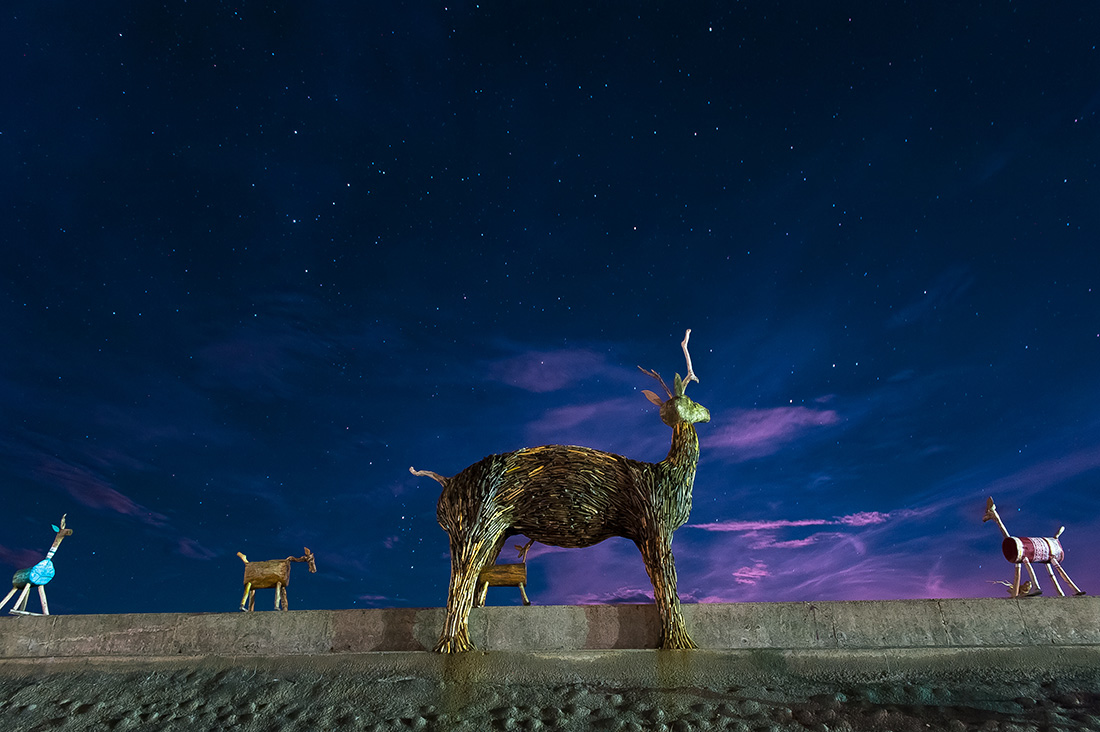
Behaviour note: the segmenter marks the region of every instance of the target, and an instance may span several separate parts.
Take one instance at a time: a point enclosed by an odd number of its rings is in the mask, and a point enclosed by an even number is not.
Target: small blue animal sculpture
[[[66,514],[61,518],[60,526],[54,525],[50,527],[56,532],[55,539],[44,560],[31,567],[17,571],[13,577],[13,588],[0,603],[0,610],[17,591],[21,590],[20,594],[9,613],[19,615],[39,615],[25,610],[31,586],[37,587],[43,611],[40,615],[49,615],[45,586],[55,576],[55,570],[52,558],[63,539],[73,533],[71,529],[66,528]]]

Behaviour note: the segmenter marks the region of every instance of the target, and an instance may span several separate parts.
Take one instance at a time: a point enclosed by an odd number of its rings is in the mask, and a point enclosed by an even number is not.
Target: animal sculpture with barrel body
[[[1061,564],[1064,559],[1064,551],[1059,539],[1065,527],[1060,527],[1054,537],[1015,537],[1010,535],[998,514],[993,499],[989,496],[983,522],[994,520],[1003,533],[1002,552],[1006,559],[1015,565],[1014,581],[1009,590],[1011,597],[1018,597],[1023,590],[1024,596],[1034,596],[1043,594],[1032,564],[1037,563],[1046,565],[1048,572],[1058,594],[1064,598],[1065,594],[1057,580],[1054,570],[1057,570],[1078,596],[1085,594],[1068,576]],[[1032,579],[1021,588],[1021,565],[1026,567]]]
[[[685,628],[676,588],[677,577],[671,545],[674,531],[688,520],[700,443],[694,425],[711,419],[708,410],[684,395],[688,382],[697,380],[688,350],[689,329],[681,345],[687,364],[687,375],[682,380],[677,373],[671,391],[655,371],[640,369],[662,384],[667,400],[645,389],[644,395],[660,408],[661,420],[672,429],[672,445],[666,458],[658,463],[647,463],[585,447],[549,445],[488,456],[451,477],[410,468],[413,474],[432,478],[444,486],[437,507],[437,519],[450,538],[451,572],[444,626],[435,651],[447,653],[473,650],[468,631],[468,620],[480,572],[493,564],[509,536],[520,535],[547,545],[571,548],[588,547],[615,536],[632,540],[640,551],[653,586],[662,626],[661,648],[688,649],[696,647]]]

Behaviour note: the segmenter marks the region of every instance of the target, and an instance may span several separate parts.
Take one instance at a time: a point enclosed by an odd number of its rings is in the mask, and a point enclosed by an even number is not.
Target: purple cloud
[[[757,561],[750,567],[745,565],[730,573],[736,583],[741,584],[755,585],[759,581],[769,575],[766,565],[762,562]]]
[[[1091,446],[1081,450],[1038,463],[1011,475],[993,481],[986,486],[985,493],[993,495],[1026,491],[1030,495],[1100,467],[1100,446]]]
[[[816,428],[832,426],[841,420],[835,410],[815,410],[801,406],[756,410],[738,410],[728,419],[710,431],[704,439],[707,449],[724,451],[737,461],[741,461],[773,454],[785,444]]]
[[[688,524],[687,527],[720,532],[749,532],[772,531],[779,529],[812,526],[840,525],[858,527],[880,524],[884,523],[890,519],[892,513],[870,512],[858,512],[858,513],[835,517],[831,519],[766,520],[742,521],[735,520],[705,524]],[[900,512],[907,514],[911,512]]]
[[[10,549],[0,544],[0,564],[13,566],[19,568],[23,568],[32,566],[41,561],[48,546],[48,542],[41,552],[37,552],[32,550],[14,549]]]
[[[365,594],[357,595],[357,601],[368,607],[380,608],[393,607],[395,598],[384,595]]]
[[[40,479],[59,485],[75,499],[89,508],[111,510],[123,515],[135,517],[153,526],[162,526],[166,520],[165,516],[150,510],[134,501],[113,488],[103,478],[86,468],[55,459],[41,463],[36,472]]]
[[[208,549],[195,540],[183,537],[177,541],[176,552],[182,556],[192,559],[203,560],[208,560],[217,556],[217,553]]]
[[[559,390],[578,382],[606,372],[609,368],[603,355],[587,350],[576,349],[560,351],[534,351],[514,356],[491,364],[488,369],[490,378],[531,392],[541,393]]]
[[[959,301],[974,283],[974,277],[966,268],[954,267],[941,274],[929,288],[925,290],[912,302],[904,307],[888,321],[888,327],[893,328],[930,319],[937,311],[942,312]]]
[[[526,426],[526,440],[531,444],[578,444],[627,455],[636,459],[660,460],[668,450],[671,432],[660,422],[656,409],[639,392],[626,397],[560,407],[548,410]]]
[[[652,586],[640,587],[624,586],[616,589],[600,593],[585,593],[570,595],[569,600],[570,604],[587,605],[624,604],[648,604],[654,602]]]

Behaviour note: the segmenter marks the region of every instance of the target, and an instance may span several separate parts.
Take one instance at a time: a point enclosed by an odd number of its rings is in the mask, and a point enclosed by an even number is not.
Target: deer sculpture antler
[[[661,648],[687,649],[696,647],[686,631],[676,590],[676,572],[671,547],[673,532],[687,521],[691,508],[693,484],[699,455],[699,441],[693,424],[710,421],[709,410],[685,396],[686,383],[696,380],[688,350],[689,329],[681,343],[687,364],[687,377],[676,375],[671,391],[657,372],[638,367],[661,384],[668,398],[664,399],[645,389],[645,397],[660,407],[661,419],[674,430],[669,455],[660,463],[647,463],[584,447],[549,445],[489,456],[449,478],[432,471],[410,469],[411,474],[433,478],[444,487],[437,506],[437,520],[450,537],[451,575],[444,627],[435,651],[455,652],[473,649],[468,633],[468,619],[480,571],[493,564],[509,536],[522,535],[544,544],[571,548],[591,546],[613,536],[627,537],[638,546],[653,586],[662,625]]]

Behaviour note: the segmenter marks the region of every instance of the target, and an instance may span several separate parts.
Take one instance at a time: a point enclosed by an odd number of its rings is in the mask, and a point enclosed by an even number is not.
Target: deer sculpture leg
[[[505,542],[504,529],[498,529],[495,534],[470,531],[479,535],[476,540],[471,537],[452,538],[451,543],[452,568],[444,629],[434,650],[438,652],[450,653],[471,650],[475,648],[469,638],[468,625],[469,615],[474,603],[479,574],[484,567],[494,562]]]
[[[0,609],[7,604],[8,600],[10,600],[20,589],[14,586],[13,586],[12,590],[8,593],[2,601],[0,601]]]
[[[661,649],[685,650],[698,648],[686,631],[676,587],[677,577],[671,545],[671,537],[658,534],[636,542],[653,585],[655,600],[661,620],[662,628]]]

